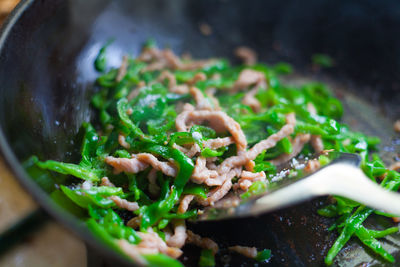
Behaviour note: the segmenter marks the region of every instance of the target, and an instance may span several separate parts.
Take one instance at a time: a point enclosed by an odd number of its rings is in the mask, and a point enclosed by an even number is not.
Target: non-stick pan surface
[[[123,261],[91,237],[78,221],[52,203],[43,189],[25,174],[19,163],[34,153],[44,159],[74,161],[78,153],[79,143],[74,137],[83,121],[90,119],[89,97],[96,74],[92,63],[100,46],[113,37],[115,41],[108,51],[111,65],[117,66],[125,53],[137,54],[145,41],[152,37],[162,46],[169,46],[178,52],[189,52],[196,57],[231,57],[233,49],[240,44],[255,48],[264,62],[288,61],[293,64],[301,75],[310,76],[310,56],[317,52],[328,53],[336,59],[336,66],[323,74],[322,78],[333,82],[335,87],[352,93],[343,95],[347,108],[359,123],[354,126],[385,138],[387,159],[391,161],[398,151],[391,141],[392,131],[379,131],[390,128],[391,118],[400,115],[399,95],[400,79],[400,2],[395,1],[222,1],[102,0],[24,0],[4,27],[0,42],[0,150],[15,176],[46,210],[85,240],[91,249],[90,260],[94,266],[99,266],[98,259],[121,265]],[[336,235],[327,231],[330,221],[317,215],[315,210],[324,203],[323,198],[260,217],[231,221],[203,223],[190,226],[199,232],[214,238],[224,246],[236,244],[249,245],[273,249],[270,266],[322,266],[324,257]],[[353,266],[365,262],[382,263],[353,242],[338,258],[337,266]],[[228,254],[218,259],[219,264],[251,266],[252,262],[238,256]],[[394,251],[399,263],[399,238],[395,237],[384,244]],[[190,266],[195,264],[197,251],[188,247],[186,262]],[[213,28],[210,36],[201,35],[198,27],[205,22]],[[391,222],[371,220],[370,223],[379,227]]]

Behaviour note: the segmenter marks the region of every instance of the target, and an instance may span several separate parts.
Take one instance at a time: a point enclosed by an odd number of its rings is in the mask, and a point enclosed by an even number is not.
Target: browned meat
[[[189,85],[193,85],[197,83],[199,81],[204,81],[208,78],[207,77],[203,72],[198,72],[200,73],[196,73],[192,79],[186,82]]]
[[[210,25],[206,23],[203,23],[199,24],[199,29],[202,34],[206,36],[208,36],[212,34],[212,29]]]
[[[400,120],[398,120],[394,123],[394,127],[393,125],[395,131],[399,133],[400,133]]]
[[[127,240],[123,239],[119,239],[117,242],[118,245],[124,253],[134,260],[135,264],[137,264],[141,266],[145,266],[147,265],[147,261],[142,257],[140,251],[137,247],[137,246],[130,243]],[[156,253],[157,253],[157,251],[153,252]]]
[[[132,159],[124,158],[117,158],[109,156],[105,158],[105,162],[113,167],[114,167],[114,171],[117,173],[123,172],[132,173],[136,173],[140,172],[144,170],[149,166],[145,163],[140,161],[135,157],[131,158]]]
[[[242,101],[243,104],[246,105],[250,106],[253,111],[257,113],[259,112],[261,108],[261,104],[257,98],[254,96],[256,95],[258,91],[258,87],[255,87],[245,94],[245,96]]]
[[[212,240],[209,238],[203,238],[189,230],[187,230],[187,243],[193,244],[199,247],[212,250],[214,254],[218,253],[219,248],[217,244]]]
[[[126,142],[126,138],[123,134],[119,134],[118,139],[119,144],[123,147],[127,149],[131,148],[130,147],[130,144]]]
[[[162,71],[160,75],[157,79],[157,81],[162,82],[165,80],[168,80],[168,87],[170,90],[177,86],[177,82],[174,73],[173,75],[170,71],[164,70],[166,71]]]
[[[174,247],[170,247],[150,228],[149,228],[147,233],[141,232],[137,232],[137,233],[141,239],[140,243],[136,246],[140,249],[141,248],[148,250],[149,248],[151,252],[155,250],[161,253],[163,253],[173,258],[178,258],[182,255],[182,251],[178,248]],[[143,254],[147,254],[148,253],[143,253],[143,251],[140,252]]]
[[[247,191],[250,186],[251,186],[253,182],[258,181],[266,181],[266,176],[264,172],[263,171],[255,173],[247,171],[242,171],[241,177],[240,178],[238,182],[234,185],[234,189],[238,189],[239,188],[245,191]]]
[[[195,155],[201,151],[201,149],[198,144],[193,144],[189,150],[187,151],[186,155],[190,158],[194,157]]]
[[[197,198],[197,202],[202,205],[205,206],[214,205],[214,203],[223,198],[229,191],[232,187],[232,181],[231,181],[236,175],[237,177],[237,170],[233,169],[227,173],[220,176],[218,177],[224,177],[222,181],[222,185],[219,186],[213,189],[208,193],[208,198],[204,199]]]
[[[171,247],[182,248],[184,245],[187,238],[186,227],[185,221],[183,220],[176,220],[172,222],[174,226],[174,235],[171,236],[167,241],[167,245]]]
[[[156,48],[145,48],[141,54],[138,58],[138,60],[143,61],[149,63],[146,67],[142,69],[142,72],[160,70],[167,68],[173,69],[188,70],[193,70],[205,67],[206,66],[213,62],[213,60],[207,60],[201,61],[201,60],[185,62],[182,62],[178,56],[177,56],[169,49],[160,50]]]
[[[292,142],[292,153],[288,154],[283,154],[276,158],[270,161],[272,163],[276,165],[280,165],[289,161],[293,158],[297,156],[302,150],[305,144],[309,142],[311,137],[310,134],[298,134]]]
[[[234,246],[227,248],[230,250],[236,252],[245,256],[249,258],[255,258],[257,255],[257,249],[254,247],[240,246],[236,245],[238,246]]]
[[[124,56],[122,62],[122,63],[119,69],[117,74],[116,81],[119,82],[124,78],[127,72],[128,64],[128,60],[129,60],[128,56]]]
[[[187,210],[191,202],[194,198],[194,195],[185,195],[182,199],[179,205],[178,209],[178,213],[185,213]]]
[[[265,77],[264,73],[257,71],[249,69],[245,69],[240,72],[238,79],[235,83],[233,87],[233,91],[236,91],[246,89],[253,85],[259,84],[260,85],[256,87],[260,87],[261,83],[265,82]]]
[[[140,208],[136,202],[132,202],[128,201],[125,199],[121,199],[120,197],[116,196],[112,196],[108,198],[110,199],[120,208],[125,209],[130,211],[134,211],[138,209]]]
[[[206,141],[203,143],[204,147],[207,147],[214,150],[219,148],[228,146],[234,143],[234,139],[231,137],[223,137],[225,138],[220,138],[210,139]]]
[[[257,53],[252,49],[248,47],[242,46],[237,48],[236,48],[234,52],[235,56],[242,60],[245,65],[254,65],[256,62],[257,64]]]
[[[206,164],[206,158],[202,157],[198,157],[196,161],[195,167],[192,174],[191,179],[192,182],[200,184],[204,183],[208,178],[216,178],[218,175],[217,171],[207,169]]]
[[[136,230],[137,229],[139,229],[141,222],[141,217],[137,216],[135,217],[134,217],[127,222],[127,226],[132,228]]]
[[[199,89],[195,87],[191,87],[190,90],[190,94],[192,95],[196,102],[196,109],[199,110],[212,110],[213,108],[208,100],[204,95]]]
[[[316,153],[321,153],[324,149],[323,140],[322,142],[321,136],[317,135],[311,135],[311,137],[310,141],[311,145]]]
[[[169,162],[164,162],[160,161],[153,155],[149,153],[141,153],[136,155],[136,157],[140,162],[145,163],[150,165],[155,169],[162,172],[166,175],[168,176],[175,177],[177,173],[176,167],[171,163]]]
[[[115,187],[115,185],[107,178],[109,177],[103,177],[101,180],[101,184],[99,185],[104,186]]]
[[[219,165],[218,172],[221,173],[225,173],[237,166],[241,166],[247,164],[247,162],[253,160],[263,151],[273,147],[277,144],[277,142],[293,133],[296,121],[294,113],[289,113],[286,117],[287,124],[282,127],[278,132],[270,136],[266,139],[261,141],[255,145],[249,150],[246,152],[240,153],[239,152],[237,156],[233,156],[226,159]]]
[[[400,171],[400,161],[398,161],[394,163],[389,166],[390,171],[391,170]]]
[[[318,160],[314,159],[313,160],[309,160],[306,165],[304,169],[306,172],[311,173],[317,171],[320,167],[320,162]]]
[[[190,107],[187,107],[184,111],[177,116],[176,121],[176,127],[178,131],[183,131],[187,132],[189,129],[187,124],[191,122],[200,123],[204,121],[208,121],[211,127],[218,132],[221,131],[222,126],[226,130],[231,134],[235,141],[238,149],[238,151],[244,151],[247,146],[247,141],[245,136],[239,124],[235,120],[228,116],[225,112],[219,111],[199,110],[201,111],[194,110],[190,110]]]
[[[205,92],[207,96],[208,96],[211,101],[213,105],[213,109],[216,110],[221,110],[220,104],[218,99],[215,97],[215,93],[216,89],[214,88],[207,88]]]

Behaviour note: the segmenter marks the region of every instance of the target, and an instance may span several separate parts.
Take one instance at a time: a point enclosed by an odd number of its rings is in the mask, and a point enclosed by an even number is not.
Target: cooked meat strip
[[[319,135],[312,135],[310,141],[311,145],[316,153],[321,153],[324,149],[324,147],[322,139]],[[313,115],[317,115],[317,111],[315,107],[311,102],[307,103],[307,110]]]
[[[108,177],[104,177],[102,178],[101,179],[101,184],[99,185],[104,186],[115,187],[115,185],[110,181]]]
[[[117,173],[123,172],[132,173],[137,173],[142,171],[146,169],[149,165],[145,163],[140,161],[135,157],[129,159],[127,158],[117,158],[110,156],[109,156],[105,158],[105,162],[113,167],[114,167],[114,171]]]
[[[224,179],[223,184],[213,189],[208,193],[208,197],[206,199],[202,199],[198,198],[196,199],[198,203],[204,206],[212,205],[216,202],[224,197],[229,191],[232,187],[232,183],[231,179],[237,176],[237,170],[232,170],[225,174],[223,175]]]
[[[217,208],[221,208],[228,209],[233,207],[237,207],[240,203],[241,198],[238,196],[232,193],[229,193],[226,195],[220,200],[215,203],[213,207]]]
[[[201,111],[193,110],[188,110],[189,108],[185,110],[177,116],[176,121],[176,127],[178,131],[183,131],[187,132],[189,130],[187,124],[187,123],[191,122],[195,122],[197,124],[203,121],[208,121],[211,127],[217,131],[221,131],[221,126],[229,132],[233,137],[237,145],[238,151],[244,151],[247,146],[247,141],[245,136],[239,124],[232,118],[228,116],[225,112],[219,111],[199,110]]]
[[[255,87],[245,94],[245,96],[242,101],[243,104],[246,105],[250,106],[252,110],[256,113],[258,113],[259,112],[261,108],[261,104],[257,98],[255,98],[255,94],[256,95],[258,91],[258,87]]]
[[[187,231],[187,243],[193,244],[204,249],[209,249],[213,251],[213,255],[214,254],[218,253],[219,248],[217,244],[212,240],[209,238],[203,238],[199,235],[193,233],[192,231],[188,230]]]
[[[324,149],[324,145],[321,136],[317,135],[311,135],[311,137],[310,141],[311,145],[316,153],[321,153]]]
[[[153,250],[155,249],[160,252],[165,254],[173,258],[179,258],[182,254],[183,252],[178,248],[174,247],[170,247],[160,238],[158,234],[154,232],[151,228],[149,228],[147,233],[141,232],[137,232],[137,233],[141,239],[140,243],[136,246],[140,249],[141,248]]]
[[[258,181],[266,181],[266,176],[264,172],[263,171],[255,173],[247,171],[242,171],[242,172],[241,176],[239,180],[233,187],[234,189],[238,189],[239,188],[245,191],[247,191],[250,186],[251,186],[253,182]]]
[[[150,165],[155,169],[162,172],[166,175],[168,176],[175,177],[177,173],[176,167],[173,164],[169,162],[164,162],[160,161],[153,155],[149,153],[140,153],[135,155],[135,156],[138,160],[142,162]]]
[[[226,137],[222,138],[218,138],[206,140],[207,141],[203,142],[204,147],[207,147],[214,150],[219,149],[219,148],[228,146],[234,143],[234,139],[231,137]]]
[[[389,166],[390,171],[391,170],[400,171],[400,161],[398,161],[394,163]]]
[[[200,23],[199,25],[199,29],[201,33],[205,36],[208,36],[212,34],[212,29],[210,25],[206,23]]]
[[[270,136],[266,139],[261,141],[253,146],[251,149],[244,153],[238,154],[240,155],[230,157],[226,159],[219,165],[218,170],[219,173],[226,173],[231,169],[237,166],[241,166],[247,164],[247,162],[253,160],[261,153],[266,150],[275,146],[277,142],[293,133],[296,121],[294,113],[291,113],[286,116],[286,120],[287,124],[282,127],[278,132]]]
[[[132,228],[135,229],[135,230],[140,228],[141,221],[141,217],[137,216],[135,217],[134,217],[127,222],[127,226]]]
[[[170,71],[164,70],[166,71],[162,71],[160,75],[157,79],[157,81],[162,82],[166,79],[168,80],[168,88],[171,89],[177,86],[177,82],[174,73],[173,75]]]
[[[320,167],[320,162],[316,159],[311,159],[313,160],[309,160],[306,165],[304,169],[306,172],[311,173],[317,171]]]
[[[199,110],[211,110],[213,109],[209,101],[199,89],[195,87],[191,87],[190,90],[190,94],[192,95],[196,102],[196,109]]]
[[[116,81],[119,82],[124,78],[127,72],[128,64],[128,60],[129,60],[128,56],[124,56],[120,67],[118,70],[117,77],[116,76]]]
[[[185,213],[187,210],[191,202],[194,198],[196,196],[192,195],[185,195],[180,202],[178,209],[178,213]]]
[[[186,156],[188,156],[190,158],[194,157],[195,155],[201,151],[201,149],[199,145],[197,144],[193,144],[189,150],[188,150],[186,154],[185,152]]]
[[[123,134],[119,134],[118,139],[119,144],[123,147],[127,149],[131,148],[130,147],[130,144],[126,142],[126,138]]]
[[[253,172],[255,166],[255,162],[252,160],[248,161],[245,165],[245,169],[248,171]]]
[[[221,110],[220,104],[218,99],[215,96],[216,89],[214,88],[209,88],[207,89],[206,89],[205,93],[209,98],[212,102],[214,111],[215,110]]]
[[[195,74],[192,79],[186,82],[189,85],[193,85],[197,83],[199,81],[204,81],[208,78],[207,77],[203,72],[199,72]]]
[[[249,258],[255,258],[257,255],[257,249],[254,247],[240,246],[236,245],[238,246],[234,246],[227,248],[230,250],[236,252],[245,256]]]
[[[174,235],[171,236],[167,241],[167,245],[171,247],[182,248],[184,245],[187,238],[186,227],[185,220],[174,220],[172,223],[174,227]]]
[[[293,158],[297,156],[302,150],[305,144],[309,142],[312,135],[308,134],[298,134],[292,142],[292,152],[288,154],[283,154],[276,158],[270,161],[272,163],[276,165],[280,165],[289,161]]]
[[[257,63],[257,53],[252,49],[248,47],[242,46],[238,47],[237,47],[234,52],[235,56],[242,60],[245,65],[253,65]]]
[[[396,120],[396,121],[393,126],[395,131],[399,133],[400,133],[400,120]]]
[[[130,243],[127,240],[123,239],[119,239],[117,242],[118,245],[124,253],[134,260],[135,264],[137,264],[141,266],[145,266],[147,265],[147,261],[142,257],[140,251],[137,247],[137,246]],[[154,252],[157,253],[157,251]]]
[[[265,74],[261,72],[249,69],[245,69],[240,72],[239,76],[234,85],[232,89],[234,92],[237,91],[249,88],[251,86],[257,84],[261,85],[262,82],[265,82]]]
[[[191,178],[191,181],[195,183],[200,184],[204,183],[208,178],[215,178],[218,176],[218,172],[213,170],[209,170],[206,166],[206,158],[200,156],[200,157],[197,158],[194,170],[193,171]]]
[[[142,72],[160,70],[166,68],[184,70],[193,70],[197,69],[202,68],[212,63],[215,60],[201,60],[185,62],[182,62],[178,56],[174,54],[172,50],[168,49],[160,50],[156,48],[145,48],[141,54],[138,58],[138,60],[150,63],[149,65],[142,69]]]
[[[139,209],[139,207],[138,203],[134,202],[127,201],[126,199],[121,199],[120,197],[116,196],[110,196],[109,199],[110,199],[120,208],[125,209],[129,211],[135,211]]]

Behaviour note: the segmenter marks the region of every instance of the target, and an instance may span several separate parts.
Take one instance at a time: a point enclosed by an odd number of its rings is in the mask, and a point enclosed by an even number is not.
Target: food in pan
[[[64,207],[80,217],[97,236],[117,250],[124,253],[140,264],[178,266],[184,244],[193,244],[201,248],[200,266],[211,266],[215,264],[214,256],[220,251],[218,244],[208,237],[203,237],[186,228],[186,220],[196,218],[206,206],[237,205],[238,201],[232,195],[248,198],[255,194],[268,190],[269,186],[286,175],[279,171],[279,166],[289,163],[296,164],[296,158],[305,158],[329,150],[361,154],[363,160],[362,167],[366,175],[388,190],[397,190],[400,185],[400,173],[386,168],[380,157],[369,152],[376,149],[380,139],[352,131],[339,121],[343,111],[341,103],[324,84],[313,82],[297,86],[282,82],[280,76],[290,73],[292,69],[289,64],[282,63],[271,66],[257,62],[257,55],[250,49],[242,47],[234,51],[245,64],[232,67],[226,59],[194,60],[187,56],[180,58],[169,49],[160,50],[151,41],[136,58],[124,57],[120,68],[107,69],[106,46],[102,48],[95,62],[96,69],[103,74],[96,80],[96,89],[91,101],[96,114],[91,123],[83,123],[81,134],[83,139],[80,160],[74,163],[65,163],[32,157],[24,165],[36,180],[52,179],[56,184],[56,188],[49,188],[52,197]],[[350,238],[357,238],[380,257],[390,262],[395,260],[380,244],[377,239],[398,231],[397,226],[381,231],[365,228],[362,223],[372,212],[384,216],[391,216],[340,197],[332,197],[332,203],[318,211],[319,215],[338,218],[329,230],[337,230],[339,237],[326,255],[326,265],[332,264],[334,258]],[[260,261],[268,260],[272,252],[265,248],[244,247],[240,244],[232,244],[228,249]],[[317,159],[296,167],[297,171],[312,171],[327,163],[328,158],[322,155]]]

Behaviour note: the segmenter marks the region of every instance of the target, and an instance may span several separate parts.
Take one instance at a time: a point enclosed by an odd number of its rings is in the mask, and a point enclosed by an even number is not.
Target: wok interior
[[[383,108],[389,115],[400,114],[400,106],[394,105],[399,96],[398,89],[400,85],[396,76],[400,67],[400,39],[396,31],[400,26],[400,3],[393,1],[372,1],[339,3],[328,1],[309,1],[305,4],[297,1],[188,1],[180,0],[169,2],[158,0],[145,1],[76,0],[24,1],[29,6],[12,29],[0,53],[0,124],[6,140],[17,158],[22,161],[34,153],[42,159],[73,161],[79,153],[79,140],[74,138],[82,122],[90,119],[91,113],[88,101],[96,73],[93,67],[93,61],[100,47],[111,38],[116,39],[108,51],[110,66],[118,66],[124,53],[138,54],[143,43],[152,37],[160,46],[169,46],[178,53],[189,52],[195,57],[231,57],[233,49],[241,44],[256,49],[262,61],[270,62],[287,61],[294,64],[299,73],[309,72],[311,55],[316,52],[328,53],[336,60],[336,67],[328,71],[328,75],[347,85],[355,83],[355,94],[366,96],[376,104],[384,103]],[[332,242],[325,229],[329,222],[314,212],[321,203],[316,201],[257,218],[193,225],[198,231],[210,236],[225,245],[240,244],[273,249],[273,263],[301,266],[321,265],[327,249]],[[210,36],[203,36],[198,28],[201,23],[207,23],[213,29]],[[355,264],[363,261],[362,257],[354,258],[345,254],[342,258]],[[35,195],[44,193],[37,188],[28,188]],[[25,184],[27,177],[21,176],[20,180]],[[14,155],[5,153],[7,159]]]

